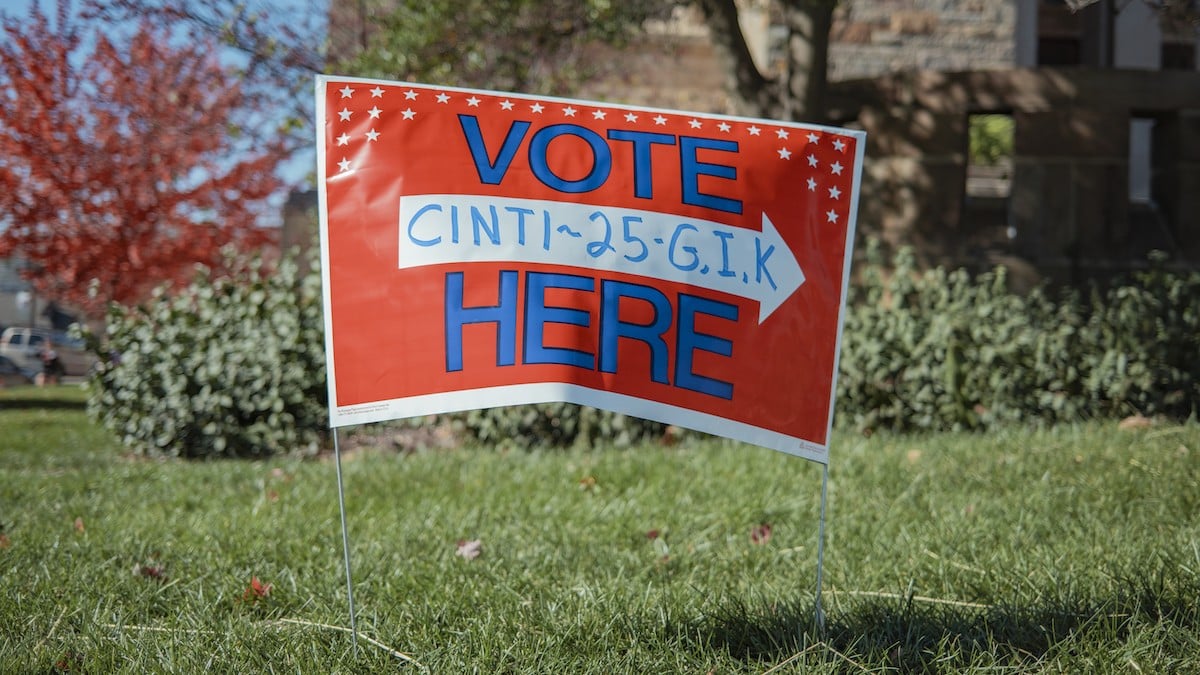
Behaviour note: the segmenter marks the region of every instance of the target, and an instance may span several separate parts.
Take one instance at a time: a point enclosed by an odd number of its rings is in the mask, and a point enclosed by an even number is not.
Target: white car
[[[96,360],[84,347],[81,341],[73,339],[65,333],[36,328],[20,327],[9,327],[0,334],[0,355],[12,360],[19,369],[27,373],[40,373],[43,369],[41,353],[47,341],[51,341],[66,376],[85,376]]]
[[[34,381],[30,374],[21,368],[11,359],[4,356],[0,356],[0,388],[12,386],[28,385],[33,383]]]

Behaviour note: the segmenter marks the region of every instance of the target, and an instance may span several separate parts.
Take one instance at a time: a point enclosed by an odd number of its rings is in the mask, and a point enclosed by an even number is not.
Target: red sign
[[[790,123],[385,81],[319,76],[317,83],[319,181],[331,424],[338,426],[467,409],[559,400],[589,405],[705,431],[825,462],[864,143],[863,132]]]

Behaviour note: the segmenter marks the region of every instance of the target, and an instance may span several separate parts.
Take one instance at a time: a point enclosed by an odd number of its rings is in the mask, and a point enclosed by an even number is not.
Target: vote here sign
[[[318,177],[331,425],[338,426],[467,409],[560,400],[603,408],[713,433],[826,462],[839,343],[864,144],[862,132],[789,123],[417,84],[321,76],[317,81]]]

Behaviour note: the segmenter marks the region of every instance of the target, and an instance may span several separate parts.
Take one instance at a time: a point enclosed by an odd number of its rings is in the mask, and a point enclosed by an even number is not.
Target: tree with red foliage
[[[280,145],[239,137],[237,114],[245,112],[238,76],[218,61],[216,46],[210,42],[181,44],[166,31],[143,23],[120,41],[94,28],[84,32],[71,14],[69,0],[60,0],[53,21],[35,5],[25,20],[3,19],[0,56],[0,257],[16,256],[27,262],[26,276],[41,294],[94,312],[110,301],[136,303],[151,287],[189,277],[197,263],[220,266],[222,246],[255,247],[271,238],[257,223],[267,198],[282,186],[274,171],[283,154]]]

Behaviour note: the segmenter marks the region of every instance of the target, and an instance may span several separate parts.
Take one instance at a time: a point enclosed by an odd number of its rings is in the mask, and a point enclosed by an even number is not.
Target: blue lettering
[[[601,283],[601,307],[599,349],[599,371],[614,374],[618,368],[619,338],[626,338],[643,342],[650,349],[651,361],[650,374],[652,381],[668,385],[669,350],[665,337],[673,319],[670,301],[663,293],[653,287],[604,279]],[[639,324],[620,321],[620,303],[622,298],[638,299],[649,303],[654,311],[654,319],[648,324]]]
[[[481,183],[496,185],[501,183],[525,135],[531,124],[526,121],[515,121],[508,131],[494,162],[489,157],[476,116],[459,114],[458,117]]]
[[[575,275],[527,272],[526,279],[525,327],[523,362],[527,364],[558,364],[593,369],[594,357],[590,352],[566,348],[544,346],[544,325],[549,322],[587,327],[591,325],[588,311],[562,307],[548,307],[545,303],[545,289],[550,288],[563,288],[590,292],[594,290],[595,279]]]
[[[463,370],[463,329],[466,324],[495,323],[497,336],[496,366],[510,366],[515,364],[518,292],[518,273],[514,271],[501,271],[499,281],[499,301],[497,305],[481,307],[464,308],[464,285],[462,272],[454,272],[446,274],[445,297],[445,324],[446,372],[455,372]]]
[[[761,239],[755,237],[756,282],[761,284],[764,276],[765,276],[773,291],[778,288],[765,265],[767,261],[775,249],[775,245],[770,245],[764,253],[761,247]]]
[[[676,228],[671,238],[668,254],[668,260],[673,266],[682,271],[690,271],[696,268],[699,264],[699,258],[696,247],[690,246],[683,246],[682,250],[692,255],[692,261],[683,265],[679,264],[676,260],[676,249],[678,241],[682,233],[687,230],[698,231],[697,227],[689,223],[680,223]]]
[[[488,205],[491,217],[491,228],[488,227],[488,222],[478,208],[473,206],[470,209],[473,228],[473,237],[474,245],[479,246],[481,243],[481,231],[488,236],[493,245],[501,245],[499,229],[498,213],[495,205]]]
[[[713,234],[721,240],[722,254],[722,269],[718,271],[719,275],[725,277],[736,277],[736,272],[729,267],[729,262],[728,241],[734,237],[733,232],[714,230]]]
[[[570,124],[556,124],[544,128],[535,133],[529,143],[529,157],[531,168],[535,176],[545,185],[560,192],[569,193],[580,193],[592,191],[603,185],[611,173],[612,163],[611,153],[603,138],[595,132],[581,126]],[[593,162],[590,172],[580,180],[568,181],[555,174],[547,162],[547,153],[550,142],[561,135],[572,135],[585,141],[591,148]]]
[[[651,150],[653,144],[675,145],[675,137],[671,135],[658,133],[627,130],[609,130],[607,135],[609,139],[621,141],[629,141],[633,143],[634,161],[635,197],[651,199],[653,192],[652,185]]]
[[[525,217],[533,215],[534,211],[530,209],[519,207],[508,206],[504,209],[509,212],[517,214],[518,220],[518,244],[524,247],[526,238],[525,235]]]
[[[699,176],[703,175],[736,180],[737,172],[734,166],[702,162],[697,159],[697,149],[705,149],[738,153],[738,144],[733,141],[682,136],[680,140],[681,157],[682,203],[738,214],[742,213],[742,201],[699,192]]]
[[[738,306],[686,294],[680,294],[678,302],[679,314],[677,333],[675,380],[676,386],[731,401],[734,386],[730,383],[694,373],[694,351],[700,350],[728,357],[732,355],[732,340],[698,332],[696,328],[696,315],[700,313],[733,321],[738,319]]]
[[[409,221],[407,230],[409,240],[418,246],[429,247],[436,245],[441,242],[441,237],[438,236],[432,239],[418,239],[414,234],[414,226],[419,218],[429,211],[442,211],[442,207],[438,204],[428,204],[418,210]]]

